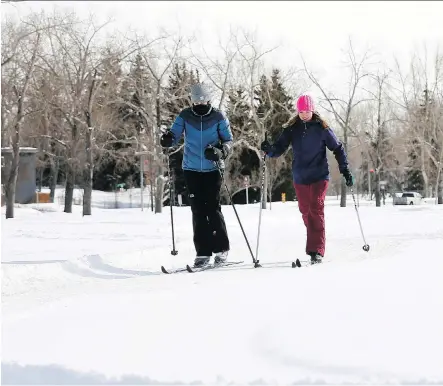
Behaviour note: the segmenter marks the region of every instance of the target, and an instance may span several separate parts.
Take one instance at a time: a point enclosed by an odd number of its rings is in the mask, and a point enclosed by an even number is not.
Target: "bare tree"
[[[86,127],[85,136],[85,152],[86,156],[83,174],[84,183],[83,206],[83,215],[91,215],[94,165],[94,149],[98,149],[94,139],[95,124],[99,124],[104,120],[108,122],[109,118],[98,112],[105,108],[115,96],[104,90],[109,83],[115,76],[116,69],[121,61],[125,59],[131,52],[131,47],[107,47],[98,59],[96,64],[89,74],[88,84],[87,99],[84,111]]]
[[[2,76],[2,86],[7,85],[8,69],[20,53],[18,48],[35,35],[39,35],[41,42],[36,65],[29,81],[27,96],[28,102],[28,111],[22,123],[22,130],[29,143],[34,142],[39,149],[39,153],[42,159],[36,162],[42,172],[47,160],[50,162],[53,170],[51,188],[51,198],[53,199],[55,186],[57,179],[60,150],[56,150],[61,146],[65,147],[65,143],[59,138],[62,138],[61,131],[57,136],[55,127],[60,127],[60,119],[54,111],[50,105],[50,101],[57,99],[58,90],[51,77],[45,75],[46,70],[42,71],[42,58],[46,56],[48,37],[54,29],[68,28],[75,24],[75,20],[66,15],[60,15],[56,17],[48,16],[43,13],[32,13],[26,17],[16,22],[9,20],[2,22],[2,30],[7,33],[2,34],[2,75],[6,73],[6,77]],[[12,111],[2,94],[2,143],[7,142],[7,128],[10,116],[7,112]]]
[[[2,68],[12,61],[16,55],[22,41],[25,40],[34,34],[41,34],[49,29],[69,25],[69,23],[63,19],[55,23],[46,24],[39,20],[39,15],[35,14],[31,14],[28,18],[21,19],[19,24],[11,20],[5,19],[7,20],[2,21],[2,29],[1,66]],[[2,3],[12,3],[17,1],[2,1]]]
[[[140,93],[138,104],[135,104],[130,101],[121,101],[133,109],[142,116],[148,130],[143,131],[146,135],[145,140],[141,139],[139,145],[139,152],[148,149],[155,172],[155,211],[157,214],[162,212],[164,192],[165,175],[165,164],[166,160],[160,144],[160,135],[162,130],[163,112],[162,110],[164,93],[164,84],[165,78],[173,65],[179,58],[181,50],[183,47],[183,38],[179,37],[176,39],[162,32],[161,36],[148,44],[144,44],[138,39],[134,42],[138,47],[137,54],[149,72],[151,79],[146,93]],[[156,47],[158,51],[152,51]],[[171,42],[170,47],[167,42]]]
[[[402,108],[403,114],[396,118],[403,123],[405,131],[409,133],[407,136],[412,153],[417,157],[418,163],[415,167],[420,171],[423,182],[424,196],[433,195],[431,191],[432,181],[435,181],[435,196],[441,196],[441,162],[442,142],[441,138],[442,98],[442,68],[443,60],[441,55],[438,51],[435,56],[433,72],[433,77],[428,66],[428,54],[425,46],[424,54],[416,54],[412,57],[408,73],[404,74],[400,67],[399,62],[396,61],[398,80],[400,85],[397,89],[401,96],[401,101],[395,102]]]
[[[386,90],[390,74],[390,71],[379,71],[375,74],[370,74],[370,78],[375,82],[375,92],[369,89],[365,90],[373,97],[373,103],[365,105],[371,115],[366,124],[364,131],[366,137],[369,141],[368,152],[368,156],[374,167],[376,207],[381,207],[380,183],[381,176],[390,169],[397,167],[393,163],[393,158],[396,158],[395,153],[391,143],[392,135],[388,127],[391,122],[396,119],[389,114],[388,98],[386,94]],[[375,105],[372,110],[370,104]]]
[[[244,147],[251,150],[257,154],[258,159],[262,160],[262,155],[260,149],[260,144],[265,138],[266,129],[262,122],[267,120],[272,112],[272,108],[260,115],[257,109],[257,102],[255,99],[255,92],[260,83],[260,79],[264,68],[263,57],[277,48],[265,49],[259,47],[254,36],[242,30],[242,36],[234,35],[238,54],[235,70],[237,75],[235,80],[237,84],[241,83],[247,96],[250,109],[250,119],[253,124],[240,129],[238,138],[235,142],[234,147]],[[268,178],[266,175],[263,198],[262,207],[266,210],[266,205],[268,193]]]
[[[443,157],[443,56],[438,51],[435,56],[434,67],[434,74],[433,81],[425,91],[425,112],[429,135],[429,142],[426,147],[428,156],[432,162],[435,185],[435,194],[438,204],[443,204],[443,185],[441,180],[441,176]]]
[[[94,98],[94,93],[96,89],[97,77],[97,69],[95,69],[89,88],[87,108],[84,112],[86,120],[86,126],[87,126],[85,138],[86,162],[84,169],[84,184],[83,207],[83,215],[91,215],[92,197],[92,187],[94,165],[93,162],[93,131],[94,129],[92,121],[92,114]]]
[[[7,78],[14,95],[14,100],[11,107],[14,112],[10,111],[3,111],[3,92],[2,95],[2,115],[8,113],[13,129],[12,137],[9,141],[12,148],[12,159],[5,185],[6,205],[6,218],[14,218],[14,209],[16,186],[20,158],[21,130],[22,123],[26,113],[27,94],[31,78],[37,61],[41,43],[41,33],[37,32],[26,37],[18,40],[19,46],[14,48],[14,54],[8,60],[10,68],[8,71],[2,69],[2,84],[3,82],[3,77]],[[4,62],[2,57],[2,63]]]
[[[417,119],[417,105],[419,104],[420,94],[419,90],[423,87],[421,83],[417,69],[414,63],[416,59],[412,59],[411,65],[410,67],[411,73],[407,75],[404,75],[400,67],[398,60],[396,60],[396,64],[397,74],[401,89],[402,101],[397,103],[402,107],[405,114],[405,118],[398,117],[405,125],[405,129],[413,133],[413,136],[409,135],[408,137],[414,145],[412,151],[418,156],[419,162],[419,168],[421,171],[424,187],[424,191],[427,192],[429,183],[427,163],[425,152],[425,146],[421,140],[425,135],[423,125],[419,124],[420,119]],[[413,78],[410,84],[409,82],[409,78]]]
[[[190,47],[193,60],[191,64],[202,71],[215,89],[219,91],[220,95],[218,106],[221,110],[225,102],[228,90],[232,83],[235,60],[241,47],[236,44],[236,37],[238,32],[232,30],[226,43],[222,42],[221,37],[218,44],[223,56],[219,59],[213,59],[207,52],[204,47],[202,47],[203,55],[203,59]]]
[[[95,103],[96,92],[107,78],[102,72],[103,61],[110,59],[101,51],[99,42],[100,36],[109,22],[96,26],[91,17],[89,20],[80,21],[72,17],[68,26],[59,27],[50,30],[47,36],[49,50],[42,55],[42,71],[46,71],[57,85],[60,92],[60,97],[52,102],[53,109],[62,115],[63,119],[62,124],[70,128],[70,138],[62,142],[66,148],[65,155],[66,173],[65,206],[64,210],[67,214],[72,212],[72,204],[76,175],[81,172],[84,190],[83,215],[91,215],[92,176],[93,166],[93,110]],[[116,56],[116,52],[112,52],[108,55]],[[84,143],[84,152],[80,147]]]
[[[55,112],[51,104],[55,100],[59,97],[57,90],[54,86],[49,76],[37,67],[34,72],[29,91],[29,97],[34,113],[29,115],[29,119],[24,121],[24,134],[28,139],[29,144],[34,143],[39,150],[39,157],[38,168],[40,171],[40,187],[43,182],[43,170],[48,167],[51,171],[50,184],[50,198],[52,202],[54,201],[56,184],[59,170],[60,156],[65,146],[63,141],[64,135],[58,130],[62,126],[60,116]]]

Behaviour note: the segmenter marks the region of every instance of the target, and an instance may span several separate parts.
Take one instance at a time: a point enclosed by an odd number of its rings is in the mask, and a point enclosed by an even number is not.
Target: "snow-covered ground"
[[[244,265],[193,274],[164,275],[159,272],[160,265],[179,267],[194,259],[190,211],[188,207],[174,208],[178,256],[171,256],[171,233],[169,207],[160,215],[138,209],[93,209],[93,216],[81,217],[81,207],[74,206],[74,214],[65,214],[57,204],[37,204],[17,207],[15,219],[5,220],[2,207],[2,384],[218,384],[304,384],[443,383],[443,207],[426,203],[420,206],[403,207],[388,205],[377,209],[373,202],[361,201],[359,210],[370,251],[365,253],[353,203],[349,199],[347,208],[340,208],[336,200],[328,198],[326,209],[327,233],[327,264],[296,270],[288,267],[295,258],[304,259],[305,232],[296,202],[273,203],[272,210],[263,211],[259,258],[263,262],[288,262],[258,269],[250,268],[250,255],[231,206],[223,207],[232,244],[231,260],[244,260]],[[238,205],[237,209],[255,253],[259,207]]]

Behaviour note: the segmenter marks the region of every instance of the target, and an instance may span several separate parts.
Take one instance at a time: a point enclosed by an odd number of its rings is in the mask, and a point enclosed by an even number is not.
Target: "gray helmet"
[[[191,101],[192,103],[203,102],[209,102],[211,99],[211,93],[207,85],[200,83],[198,83],[191,86]]]

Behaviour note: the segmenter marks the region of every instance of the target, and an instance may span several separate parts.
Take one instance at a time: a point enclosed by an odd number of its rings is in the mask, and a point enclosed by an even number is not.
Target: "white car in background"
[[[393,198],[393,204],[396,205],[418,205],[422,203],[423,198],[420,193],[416,192],[401,192],[399,193],[395,193],[394,197]]]

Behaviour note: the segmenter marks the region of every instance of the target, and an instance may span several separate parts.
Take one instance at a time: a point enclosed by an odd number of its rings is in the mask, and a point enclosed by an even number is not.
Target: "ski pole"
[[[262,210],[263,206],[264,190],[265,177],[266,169],[266,153],[264,153],[262,160],[263,164],[262,171],[261,188],[260,197],[259,221],[258,226],[258,230],[256,248],[256,257],[258,260],[259,247],[259,243],[261,226]],[[266,133],[265,136],[265,140],[267,136],[267,134]]]
[[[246,242],[254,264],[255,269],[256,268],[261,267],[258,260],[254,257],[252,250],[245,232],[234,204],[233,201],[232,196],[229,190],[225,181],[224,180],[224,174],[222,170],[218,161],[216,161],[216,164],[228,195],[230,200],[230,202],[233,208],[241,229]]]
[[[174,256],[178,254],[178,252],[175,247],[174,227],[173,212],[173,207],[172,203],[173,199],[173,194],[172,187],[173,187],[171,175],[170,164],[170,155],[169,151],[167,155],[168,161],[168,176],[169,186],[170,206],[171,225],[172,233],[172,240],[173,248],[171,252],[171,255],[175,255]]]
[[[352,187],[350,190],[354,203],[355,208],[357,215],[358,220],[362,236],[364,243],[363,250],[367,252],[369,251],[370,247],[366,242],[359,214],[358,210],[357,205],[353,191]]]

